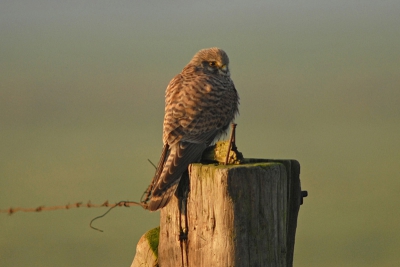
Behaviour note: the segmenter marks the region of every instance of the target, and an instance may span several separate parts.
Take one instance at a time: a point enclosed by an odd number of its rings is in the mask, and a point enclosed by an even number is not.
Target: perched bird
[[[182,175],[187,169],[189,164],[200,160],[203,152],[211,143],[225,133],[238,112],[239,98],[233,82],[230,77],[229,64],[229,58],[223,50],[215,47],[198,51],[182,71],[182,72],[174,77],[167,86],[165,98],[165,113],[163,127],[163,148],[161,157],[154,176],[149,194],[150,201],[147,205],[147,209],[154,211],[166,206],[176,190]]]

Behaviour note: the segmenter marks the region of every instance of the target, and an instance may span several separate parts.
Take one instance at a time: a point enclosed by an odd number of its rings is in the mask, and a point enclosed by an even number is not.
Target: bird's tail
[[[203,152],[206,147],[205,143],[199,143],[180,142],[166,149],[169,151],[165,151],[165,145],[164,147],[161,159],[158,165],[155,176],[153,179],[150,202],[148,204],[147,209],[154,211],[166,206],[175,192],[184,171],[186,171],[190,163],[196,162],[200,159]]]

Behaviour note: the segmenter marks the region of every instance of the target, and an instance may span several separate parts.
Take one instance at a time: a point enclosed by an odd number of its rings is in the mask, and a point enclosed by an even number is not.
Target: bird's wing
[[[199,160],[206,146],[204,143],[197,143],[179,142],[169,148],[168,154],[163,164],[159,163],[158,170],[156,174],[150,203],[148,205],[148,210],[156,210],[162,208],[167,204],[174,193],[179,183],[182,173],[187,170],[188,165]]]
[[[225,84],[217,79],[212,79],[203,75],[195,73],[195,70],[188,68],[173,78],[166,89],[165,112],[163,134],[164,143],[173,144],[182,140],[184,141],[198,143],[209,143],[221,132],[221,128],[225,130],[237,112],[237,93],[231,80],[227,80]]]

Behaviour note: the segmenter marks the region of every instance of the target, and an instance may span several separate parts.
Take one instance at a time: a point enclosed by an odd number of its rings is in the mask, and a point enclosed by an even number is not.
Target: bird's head
[[[212,73],[221,75],[226,76],[230,76],[229,67],[229,59],[226,53],[221,49],[214,47],[213,48],[203,49],[196,53],[190,62],[192,64],[208,73]]]

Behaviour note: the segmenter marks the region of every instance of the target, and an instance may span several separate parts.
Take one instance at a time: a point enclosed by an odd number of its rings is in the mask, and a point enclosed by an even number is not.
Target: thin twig
[[[230,139],[228,144],[228,148],[226,157],[225,161],[225,165],[227,165],[229,160],[229,155],[233,144],[233,147],[236,147],[235,143],[234,145],[235,139],[235,131],[237,124],[232,123],[231,126],[232,127]]]
[[[143,204],[131,201],[120,201],[111,207],[103,214],[94,218],[90,221],[89,226],[93,229],[102,232],[104,231],[93,226],[92,227],[92,223],[96,220],[105,216],[113,209],[116,207],[123,206],[127,207],[134,206],[142,206],[144,209],[145,207]]]
[[[147,159],[152,166],[156,169],[157,169],[156,165],[149,159]]]

